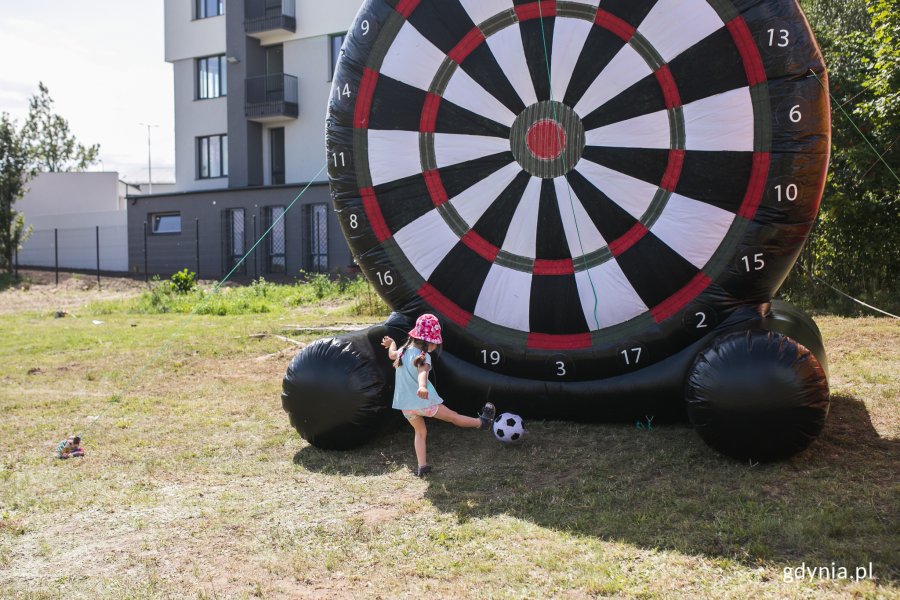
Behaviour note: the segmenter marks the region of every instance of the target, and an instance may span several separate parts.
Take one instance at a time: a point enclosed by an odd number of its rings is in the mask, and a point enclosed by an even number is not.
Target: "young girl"
[[[415,431],[414,445],[418,462],[417,476],[423,477],[432,470],[426,459],[426,425],[423,417],[434,417],[464,428],[490,429],[495,413],[495,406],[490,403],[486,403],[479,418],[461,415],[446,407],[428,379],[431,362],[431,353],[442,344],[441,327],[437,318],[431,314],[423,314],[417,319],[415,327],[409,332],[409,338],[402,348],[398,349],[394,340],[386,335],[381,342],[388,351],[390,359],[394,361],[395,373],[395,390],[392,407],[401,410]]]

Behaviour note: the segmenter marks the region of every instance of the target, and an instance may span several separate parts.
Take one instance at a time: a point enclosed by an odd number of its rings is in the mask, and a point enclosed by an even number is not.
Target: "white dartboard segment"
[[[640,180],[587,160],[582,160],[575,169],[581,174],[612,201],[639,221],[650,206],[658,190],[658,186]]]
[[[448,227],[436,210],[431,210],[421,217],[410,223],[398,231],[395,235],[395,240],[407,258],[422,278],[427,280],[440,263],[460,240]]]
[[[658,111],[649,114],[636,117],[587,131],[585,137],[587,146],[596,146],[630,148],[668,149],[670,145],[669,115],[667,111]]]
[[[513,10],[515,6],[513,0],[460,0],[460,3],[476,26],[505,11]]]
[[[609,327],[626,322],[646,312],[648,308],[636,292],[615,260],[610,260],[590,269],[575,273],[579,296],[587,324],[592,331]]]
[[[512,125],[516,117],[512,112],[461,69],[456,69],[442,95],[444,99],[470,111],[508,127]]]
[[[525,55],[519,26],[510,26],[489,37],[487,42],[496,60],[525,105],[527,106],[537,102],[537,98]]]
[[[367,134],[368,142],[368,160],[373,186],[405,178],[422,172],[421,162],[419,150],[419,133],[397,130],[369,130]]]
[[[531,295],[532,274],[493,264],[482,286],[474,313],[477,316],[489,322],[520,331],[529,331],[530,327],[529,315]]]
[[[437,164],[439,168],[450,166],[502,152],[509,152],[510,148],[508,139],[496,137],[438,133],[433,136]],[[418,139],[415,149],[418,153]]]
[[[502,249],[512,254],[533,259],[536,255],[536,245],[538,221],[540,203],[541,179],[532,176],[528,183],[509,226],[503,243]]]
[[[701,270],[707,263],[721,243],[735,218],[734,214],[714,206],[685,197],[674,193],[668,201],[662,213],[649,230],[664,243],[696,267]]]
[[[445,54],[430,42],[410,24],[405,22],[387,53],[380,69],[381,73],[402,82],[422,90],[428,90],[436,73],[446,58]]]
[[[571,57],[580,55],[586,40],[594,25],[584,20],[567,18],[559,18],[555,21],[551,59],[551,85],[552,99],[560,100],[564,97],[576,65],[576,61]]]
[[[754,151],[755,122],[753,104],[749,88],[740,88],[724,93],[715,95],[687,104],[683,108],[685,127],[685,145],[688,150],[717,151]]]
[[[666,62],[670,62],[684,51],[696,44],[725,25],[715,11],[706,0],[659,0],[638,28],[638,32],[645,37]]]
[[[558,207],[571,256],[575,258],[591,253],[606,247],[607,243],[594,224],[583,206],[583,201],[579,199],[564,177],[560,177],[553,180],[557,198]]]
[[[449,202],[471,229],[500,195],[522,171],[521,167],[518,163],[514,162],[496,171],[484,179],[476,183],[453,198]]]
[[[584,119],[591,113],[645,77],[652,74],[652,70],[644,58],[631,46],[625,44],[598,76],[590,85],[574,108],[576,113]]]

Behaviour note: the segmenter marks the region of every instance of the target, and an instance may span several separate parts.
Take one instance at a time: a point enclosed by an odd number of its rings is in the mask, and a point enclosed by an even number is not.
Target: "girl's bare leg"
[[[477,428],[481,427],[481,421],[479,418],[464,416],[441,404],[434,418],[449,422],[459,427],[468,428]]]
[[[424,417],[418,416],[408,422],[415,429],[414,445],[419,467],[427,465],[426,445],[427,429]]]

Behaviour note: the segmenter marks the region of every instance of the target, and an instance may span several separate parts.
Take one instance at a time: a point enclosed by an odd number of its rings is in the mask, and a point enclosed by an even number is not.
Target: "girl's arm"
[[[389,350],[388,351],[390,360],[396,360],[399,354],[397,348],[396,344],[394,340],[388,336],[384,336],[382,340],[382,346]]]
[[[427,386],[429,365],[423,363],[418,368],[418,380],[419,388],[416,395],[422,399],[428,399],[428,391]]]

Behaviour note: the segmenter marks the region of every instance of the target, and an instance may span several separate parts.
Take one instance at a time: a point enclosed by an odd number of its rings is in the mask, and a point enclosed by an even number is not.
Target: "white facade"
[[[100,267],[102,271],[123,272],[128,270],[126,194],[134,194],[138,190],[120,181],[116,172],[80,172],[76,173],[42,173],[30,182],[28,194],[13,206],[16,210],[24,215],[26,227],[32,227],[32,234],[19,252],[18,261],[19,266],[54,267],[57,263],[63,269],[93,270],[97,268],[98,236]]]
[[[229,125],[247,127],[235,115],[243,115],[243,106],[230,106],[228,102],[243,102],[245,79],[259,74],[265,63],[234,49],[242,47],[237,37],[249,38],[243,31],[243,23],[232,22],[241,8],[250,7],[255,0],[226,0],[226,14],[202,19],[195,18],[195,0],[165,0],[165,59],[173,64],[175,97],[176,191],[184,192],[242,187],[241,178],[248,179],[246,172],[237,177],[233,169],[230,177],[199,178],[198,138],[228,133]],[[277,30],[254,35],[249,44],[259,44],[258,52],[279,44],[283,47],[283,73],[297,78],[299,116],[260,121],[261,128],[229,135],[229,154],[248,157],[246,162],[262,159],[260,185],[272,185],[271,166],[270,132],[273,127],[284,127],[285,183],[324,182],[328,178],[324,171],[316,175],[325,163],[325,118],[331,83],[331,36],[347,32],[363,0],[285,0],[294,3],[296,32]],[[211,99],[197,99],[197,60],[206,56],[227,56],[230,66],[238,65],[245,77],[227,82],[228,95]],[[246,147],[235,147],[246,139]],[[247,171],[253,172],[254,166],[248,166]]]

